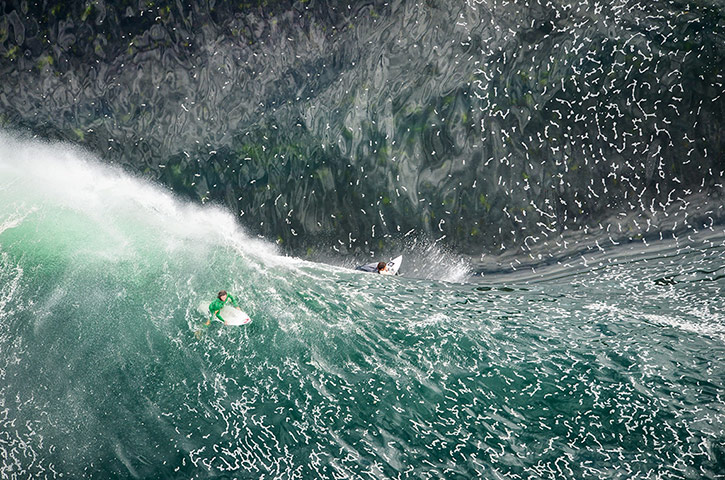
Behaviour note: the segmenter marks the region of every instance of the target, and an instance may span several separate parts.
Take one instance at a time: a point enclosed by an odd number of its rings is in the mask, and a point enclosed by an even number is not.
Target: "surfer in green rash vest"
[[[232,304],[236,309],[241,310],[236,301],[234,297],[226,292],[225,290],[221,290],[218,294],[217,298],[209,305],[209,310],[211,314],[205,325],[206,326],[210,325],[211,319],[215,316],[224,323],[225,321],[220,314],[221,309],[227,304]]]

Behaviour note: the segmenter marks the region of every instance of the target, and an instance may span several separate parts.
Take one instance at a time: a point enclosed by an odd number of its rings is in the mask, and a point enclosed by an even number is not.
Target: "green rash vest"
[[[209,310],[213,316],[215,316],[224,323],[224,320],[220,314],[220,310],[227,304],[231,303],[234,307],[238,307],[237,303],[233,296],[227,293],[227,297],[226,301],[222,301],[220,298],[216,298],[209,306]]]

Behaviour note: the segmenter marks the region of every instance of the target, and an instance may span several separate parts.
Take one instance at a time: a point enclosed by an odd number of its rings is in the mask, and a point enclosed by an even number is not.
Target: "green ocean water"
[[[0,478],[448,478],[718,478],[725,470],[725,299],[725,234],[708,228],[681,239],[619,248],[558,268],[489,276],[469,275],[451,260],[434,278],[421,272],[385,277],[280,255],[275,245],[247,233],[223,207],[192,205],[158,186],[99,163],[92,155],[61,145],[2,137],[0,149]],[[220,287],[233,292],[254,322],[244,327],[211,326],[197,339],[194,334],[204,320],[198,304],[211,301]],[[431,252],[404,251],[420,266]]]
[[[725,126],[725,7],[722,0],[678,2],[660,0],[434,1],[340,0],[31,2],[7,0],[0,13],[0,480],[60,478],[421,479],[716,479],[725,476],[724,302],[725,262]],[[220,288],[231,291],[254,321],[245,327],[201,329],[206,307]],[[356,265],[404,255],[402,275],[388,278],[354,271]]]

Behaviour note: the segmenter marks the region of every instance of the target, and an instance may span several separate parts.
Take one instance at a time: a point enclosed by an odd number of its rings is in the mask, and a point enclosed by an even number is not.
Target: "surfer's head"
[[[381,261],[377,265],[377,271],[380,272],[386,269],[386,263]]]
[[[222,300],[226,300],[225,299],[227,295],[227,292],[224,290],[220,290],[218,294],[218,298]]]

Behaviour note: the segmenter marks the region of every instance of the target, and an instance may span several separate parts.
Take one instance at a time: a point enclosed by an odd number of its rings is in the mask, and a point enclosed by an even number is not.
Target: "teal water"
[[[725,467],[724,345],[725,215],[723,154],[725,11],[721,0],[685,2],[659,0],[435,1],[337,0],[33,2],[8,0],[0,12],[0,480],[34,478],[505,479],[679,479],[722,478]],[[242,328],[213,327],[198,335],[203,308],[222,287],[236,295],[254,322]],[[352,267],[404,254],[403,276],[387,279],[354,271]]]
[[[535,271],[485,276],[465,274],[456,263],[433,279],[413,273],[389,278],[281,255],[276,245],[247,233],[224,207],[191,205],[164,188],[100,163],[93,155],[62,145],[1,137],[0,148],[0,477],[5,478],[563,478],[718,478],[725,470],[725,299],[725,234],[715,228],[648,245],[611,247],[599,256]],[[201,301],[211,301],[220,287],[235,293],[254,322],[242,328],[212,327],[198,339],[193,334],[204,319],[196,310]],[[405,254],[433,258],[429,250]]]

